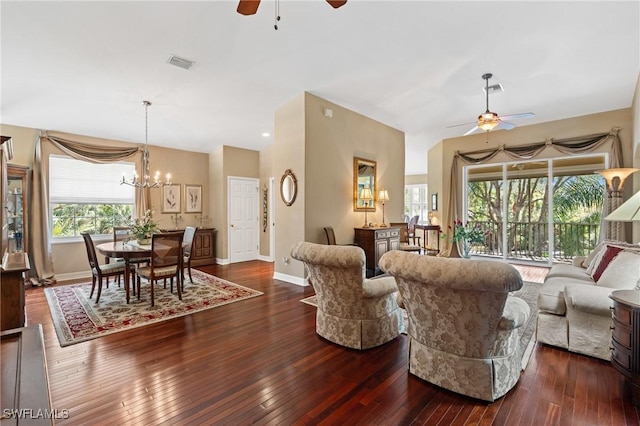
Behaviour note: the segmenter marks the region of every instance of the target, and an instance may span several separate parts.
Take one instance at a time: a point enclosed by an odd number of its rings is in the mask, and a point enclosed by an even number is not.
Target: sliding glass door
[[[464,202],[466,209],[465,221],[489,231],[484,242],[474,244],[471,254],[503,258],[510,261],[530,261],[550,264],[555,261],[568,261],[577,255],[582,255],[592,249],[597,241],[604,193],[604,181],[595,171],[605,167],[606,158],[602,155],[560,159],[514,162],[481,166],[469,166],[464,169],[465,182],[467,190]]]

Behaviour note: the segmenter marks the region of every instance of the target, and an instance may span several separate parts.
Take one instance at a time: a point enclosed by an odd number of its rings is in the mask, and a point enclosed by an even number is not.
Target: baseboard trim
[[[226,259],[216,258],[216,263],[219,265],[226,265],[230,264],[229,259]]]
[[[91,271],[84,271],[80,272],[76,272],[63,274],[55,274],[55,278],[57,283],[63,283],[72,281],[85,280],[90,280],[92,276]]]
[[[273,278],[278,280],[283,281],[297,285],[302,286],[308,286],[309,284],[307,279],[302,278],[285,274],[274,272]]]
[[[273,263],[274,261],[274,259],[269,256],[259,255],[257,260]]]

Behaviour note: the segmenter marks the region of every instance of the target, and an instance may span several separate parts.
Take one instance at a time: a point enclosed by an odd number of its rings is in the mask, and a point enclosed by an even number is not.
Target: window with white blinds
[[[61,155],[50,155],[49,160],[49,192],[50,202],[87,203],[133,204],[135,200],[135,191],[133,187],[126,185],[119,185],[123,175],[132,176],[135,170],[135,162],[124,162],[101,164],[96,164]]]
[[[112,233],[113,226],[127,224],[134,210],[135,202],[135,189],[127,185],[119,185],[123,175],[132,176],[135,170],[135,162],[123,162],[103,164],[96,164],[60,155],[50,155],[49,160],[49,198],[53,238],[78,237],[83,232],[100,235]]]

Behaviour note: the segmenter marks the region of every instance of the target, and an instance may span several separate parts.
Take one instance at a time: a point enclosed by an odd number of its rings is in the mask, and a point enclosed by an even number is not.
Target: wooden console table
[[[423,242],[423,253],[431,255],[437,255],[440,251],[440,237],[441,229],[439,225],[425,225],[415,224],[415,230],[419,229],[423,230],[424,235],[422,240]],[[429,244],[429,240],[431,231],[436,231],[436,249],[433,249]]]
[[[366,259],[366,276],[371,277],[381,273],[378,263],[381,256],[386,252],[392,250],[398,250],[400,246],[400,228],[396,227],[387,227],[385,228],[354,228],[355,232],[354,242],[365,251]]]

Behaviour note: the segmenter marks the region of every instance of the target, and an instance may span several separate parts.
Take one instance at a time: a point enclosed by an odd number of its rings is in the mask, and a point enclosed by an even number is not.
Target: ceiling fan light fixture
[[[481,114],[478,118],[477,127],[485,131],[490,131],[496,127],[499,123],[499,119],[498,114],[487,110],[485,113]]]

